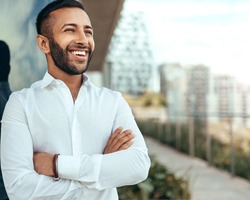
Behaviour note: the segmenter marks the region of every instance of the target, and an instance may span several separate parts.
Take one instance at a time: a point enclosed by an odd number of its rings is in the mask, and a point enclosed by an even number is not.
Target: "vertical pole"
[[[167,124],[166,131],[165,140],[167,144],[169,142],[169,138],[172,138],[170,137],[171,131],[171,124],[170,119]]]
[[[189,154],[192,156],[194,156],[194,120],[193,116],[190,116],[189,119]]]
[[[176,146],[178,150],[180,150],[181,138],[181,130],[180,121],[177,117],[176,120],[176,125],[175,123],[176,127]]]
[[[233,129],[232,118],[230,118],[230,123],[229,121],[230,125],[230,148],[231,164],[231,174],[234,175],[235,173],[235,159],[234,144],[234,136]]]
[[[158,129],[157,127],[158,133],[158,138],[161,142],[165,142],[161,140],[164,138],[162,137],[163,133],[163,125],[161,121],[157,121],[159,122],[157,123],[158,125]]]
[[[159,129],[158,122],[159,121],[155,120],[152,122],[154,123],[154,127],[156,134],[156,139],[159,140]]]
[[[207,120],[208,122],[207,118],[205,118],[206,122],[205,120],[205,126],[204,126],[206,137],[206,158],[209,164],[210,166],[211,164],[211,135],[208,130],[208,126],[207,122],[208,124]]]

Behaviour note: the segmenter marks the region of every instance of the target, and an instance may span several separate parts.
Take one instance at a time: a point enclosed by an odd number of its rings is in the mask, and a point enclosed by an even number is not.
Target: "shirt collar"
[[[41,87],[43,88],[53,83],[63,82],[60,80],[56,79],[48,73],[48,72],[47,70],[42,80]],[[86,86],[90,85],[90,81],[88,76],[85,74],[83,74],[83,80],[82,85],[86,85]]]

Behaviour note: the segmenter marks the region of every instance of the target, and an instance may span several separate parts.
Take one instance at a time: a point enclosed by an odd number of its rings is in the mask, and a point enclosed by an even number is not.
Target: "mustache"
[[[94,53],[90,46],[82,44],[69,44],[66,48],[67,51],[70,51],[70,49],[86,50],[89,52],[89,56],[85,70],[82,72],[85,73],[89,68],[89,66],[92,59]]]
[[[67,47],[68,50],[72,49],[76,49],[89,50],[87,51],[92,52],[92,48],[91,50],[90,46],[81,44],[72,44]]]
[[[90,63],[92,59],[94,52],[90,51],[89,54],[90,55],[88,60],[87,65],[83,73],[84,73],[89,69]]]

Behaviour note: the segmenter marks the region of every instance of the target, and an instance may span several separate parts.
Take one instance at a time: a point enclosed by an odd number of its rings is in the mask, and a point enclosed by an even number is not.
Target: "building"
[[[152,71],[154,64],[153,58],[148,38],[148,32],[145,23],[144,18],[144,14],[139,12],[126,11],[122,11],[121,17],[111,41],[109,48],[108,55],[106,59],[104,71],[104,85],[114,90],[134,95],[137,95],[143,93],[147,90],[151,90],[153,82]]]
[[[211,108],[209,104],[210,102],[207,100],[211,99],[211,84],[212,86],[211,77],[211,73],[209,67],[202,65],[196,65],[192,66],[188,66],[190,67],[187,69],[188,73],[187,80],[187,93],[186,106],[189,114],[199,117],[205,116],[209,113],[211,112]]]
[[[176,119],[186,115],[187,111],[187,108],[185,104],[187,95],[187,72],[180,64],[176,63],[166,63],[168,64],[164,64],[159,67],[160,77],[161,93],[166,96],[167,102],[167,109],[168,119],[173,121]]]
[[[237,82],[235,78],[231,76],[225,76],[219,75],[221,76],[215,76],[214,79],[214,92],[216,96],[217,102],[217,109],[216,109],[219,115],[219,116],[224,117],[232,115],[234,113],[239,113],[240,111],[240,109],[235,105],[238,105],[240,99],[237,94],[238,93],[237,88]]]
[[[168,118],[174,120],[178,117],[192,116],[198,119],[209,119],[210,122],[218,122],[227,120],[230,118],[238,126],[245,126],[250,127],[250,87],[239,83],[234,77],[225,75],[213,75],[210,71],[209,67],[202,65],[196,65],[183,67],[179,64],[175,64],[165,64],[160,66],[160,77],[161,93],[166,95],[167,102]]]

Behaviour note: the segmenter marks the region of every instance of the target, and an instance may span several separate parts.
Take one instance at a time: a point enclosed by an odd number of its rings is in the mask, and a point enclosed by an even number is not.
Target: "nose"
[[[87,45],[89,42],[89,40],[85,33],[85,32],[80,31],[78,34],[76,43],[84,45]]]

